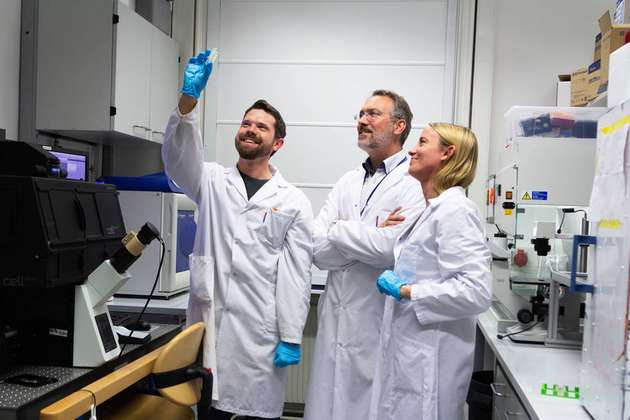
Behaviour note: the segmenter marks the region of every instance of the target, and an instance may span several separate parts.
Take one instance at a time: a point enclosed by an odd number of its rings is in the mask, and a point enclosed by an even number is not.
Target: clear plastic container
[[[597,120],[608,111],[606,107],[545,107],[523,106],[513,106],[506,112],[505,117],[508,123],[508,133],[507,140],[509,144],[514,137],[540,137],[563,138],[597,138]]]

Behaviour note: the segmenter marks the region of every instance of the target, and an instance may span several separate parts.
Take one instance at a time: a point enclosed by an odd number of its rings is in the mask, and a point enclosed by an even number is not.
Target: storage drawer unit
[[[493,399],[493,420],[527,420],[531,419],[516,394],[513,388],[499,363],[495,364],[495,379],[492,385]]]

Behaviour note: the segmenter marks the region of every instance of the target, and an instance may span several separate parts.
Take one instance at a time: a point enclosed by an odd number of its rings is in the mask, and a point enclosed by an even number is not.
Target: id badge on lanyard
[[[370,200],[381,184],[387,177],[387,176],[395,170],[407,160],[407,156],[405,156],[391,171],[387,172],[385,176],[381,179],[370,193],[363,207],[360,212],[360,216],[362,217],[370,201]]]

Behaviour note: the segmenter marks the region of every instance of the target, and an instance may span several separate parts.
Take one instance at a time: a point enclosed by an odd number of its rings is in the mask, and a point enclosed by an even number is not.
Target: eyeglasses
[[[358,114],[354,115],[354,120],[357,122],[363,118],[364,116],[369,120],[367,121],[373,122],[385,114],[377,110],[373,109],[369,109],[366,111],[361,110]]]

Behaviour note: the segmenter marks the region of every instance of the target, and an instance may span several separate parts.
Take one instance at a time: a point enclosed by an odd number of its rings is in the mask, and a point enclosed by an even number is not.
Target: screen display
[[[189,256],[193,251],[196,228],[196,224],[194,218],[194,210],[178,210],[177,219],[177,242],[176,265],[176,271],[177,273],[189,270]]]
[[[67,172],[67,179],[77,180],[81,180],[85,181],[87,178],[87,157],[84,155],[55,151],[50,151],[60,160],[60,167]]]
[[[97,315],[96,314],[95,319],[99,333],[104,349],[106,353],[114,350],[117,346],[109,319],[106,312],[101,314]]]

